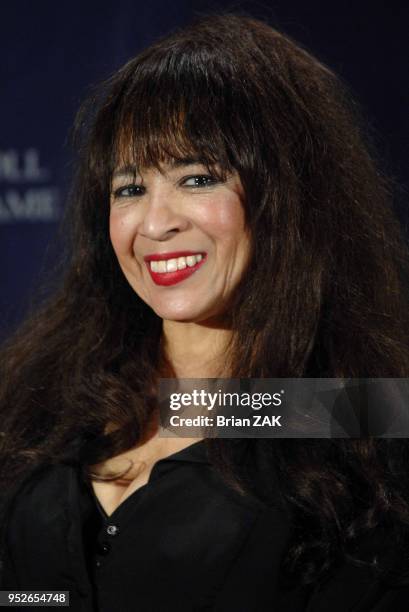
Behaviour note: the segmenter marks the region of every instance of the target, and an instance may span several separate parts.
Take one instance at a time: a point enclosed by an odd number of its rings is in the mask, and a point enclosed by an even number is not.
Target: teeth
[[[185,269],[187,267],[192,267],[199,263],[203,258],[202,254],[198,254],[185,257],[181,257],[167,260],[153,261],[150,262],[150,267],[153,272],[159,273],[172,272]]]
[[[178,267],[178,260],[176,259],[171,259],[166,261],[166,271],[168,272],[172,272],[177,271]]]

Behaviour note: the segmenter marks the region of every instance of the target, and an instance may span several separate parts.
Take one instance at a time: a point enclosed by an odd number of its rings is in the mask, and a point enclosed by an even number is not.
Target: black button
[[[107,555],[110,552],[111,548],[110,544],[106,542],[102,542],[101,544],[100,542],[99,551],[98,549],[99,554],[103,555]]]
[[[101,561],[97,560],[96,563],[96,567],[100,567],[101,565]]]
[[[117,536],[119,533],[119,527],[115,525],[108,525],[106,529],[107,534],[111,536]]]

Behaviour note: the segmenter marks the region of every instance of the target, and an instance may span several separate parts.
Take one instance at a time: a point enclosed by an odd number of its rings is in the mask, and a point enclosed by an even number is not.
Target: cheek
[[[113,214],[111,213],[110,217],[109,230],[111,243],[114,250],[118,257],[123,256],[131,252],[132,252],[133,237],[133,233],[131,225],[126,219],[119,215]]]
[[[245,225],[244,210],[240,200],[235,194],[228,198],[224,197],[219,200],[214,200],[210,205],[205,207],[201,212],[200,222],[203,229],[210,235],[216,239],[231,242],[239,241],[245,232]]]
[[[219,256],[225,261],[230,262],[230,273],[236,276],[242,274],[248,260],[250,249],[250,239],[248,231],[246,227],[244,209],[239,199],[233,199],[224,206],[220,207],[217,221],[214,226],[219,246]]]

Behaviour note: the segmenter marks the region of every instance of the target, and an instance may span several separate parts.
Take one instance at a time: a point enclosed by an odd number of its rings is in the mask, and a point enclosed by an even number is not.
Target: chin
[[[199,322],[208,319],[210,310],[209,308],[204,308],[202,304],[199,308],[199,299],[196,303],[190,304],[179,304],[175,305],[167,304],[156,305],[150,304],[151,307],[160,318],[170,321],[187,322]]]
[[[204,316],[200,316],[200,314],[189,311],[181,311],[175,312],[171,310],[164,310],[160,309],[154,311],[158,316],[164,320],[170,321],[174,321],[190,323],[199,322],[205,318]]]

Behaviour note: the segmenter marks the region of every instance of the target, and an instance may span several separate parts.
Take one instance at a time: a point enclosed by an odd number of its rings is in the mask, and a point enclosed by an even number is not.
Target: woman
[[[406,610],[409,492],[406,478],[407,440],[372,439],[328,440],[201,440],[160,436],[157,394],[158,378],[265,377],[408,377],[409,370],[407,259],[403,239],[390,202],[387,185],[368,153],[346,95],[333,73],[285,36],[259,21],[233,15],[207,17],[151,46],[116,73],[81,112],[78,122],[80,160],[70,212],[71,252],[67,273],[58,291],[5,348],[2,360],[2,468],[4,532],[2,589],[69,591],[72,610],[261,610]]]

